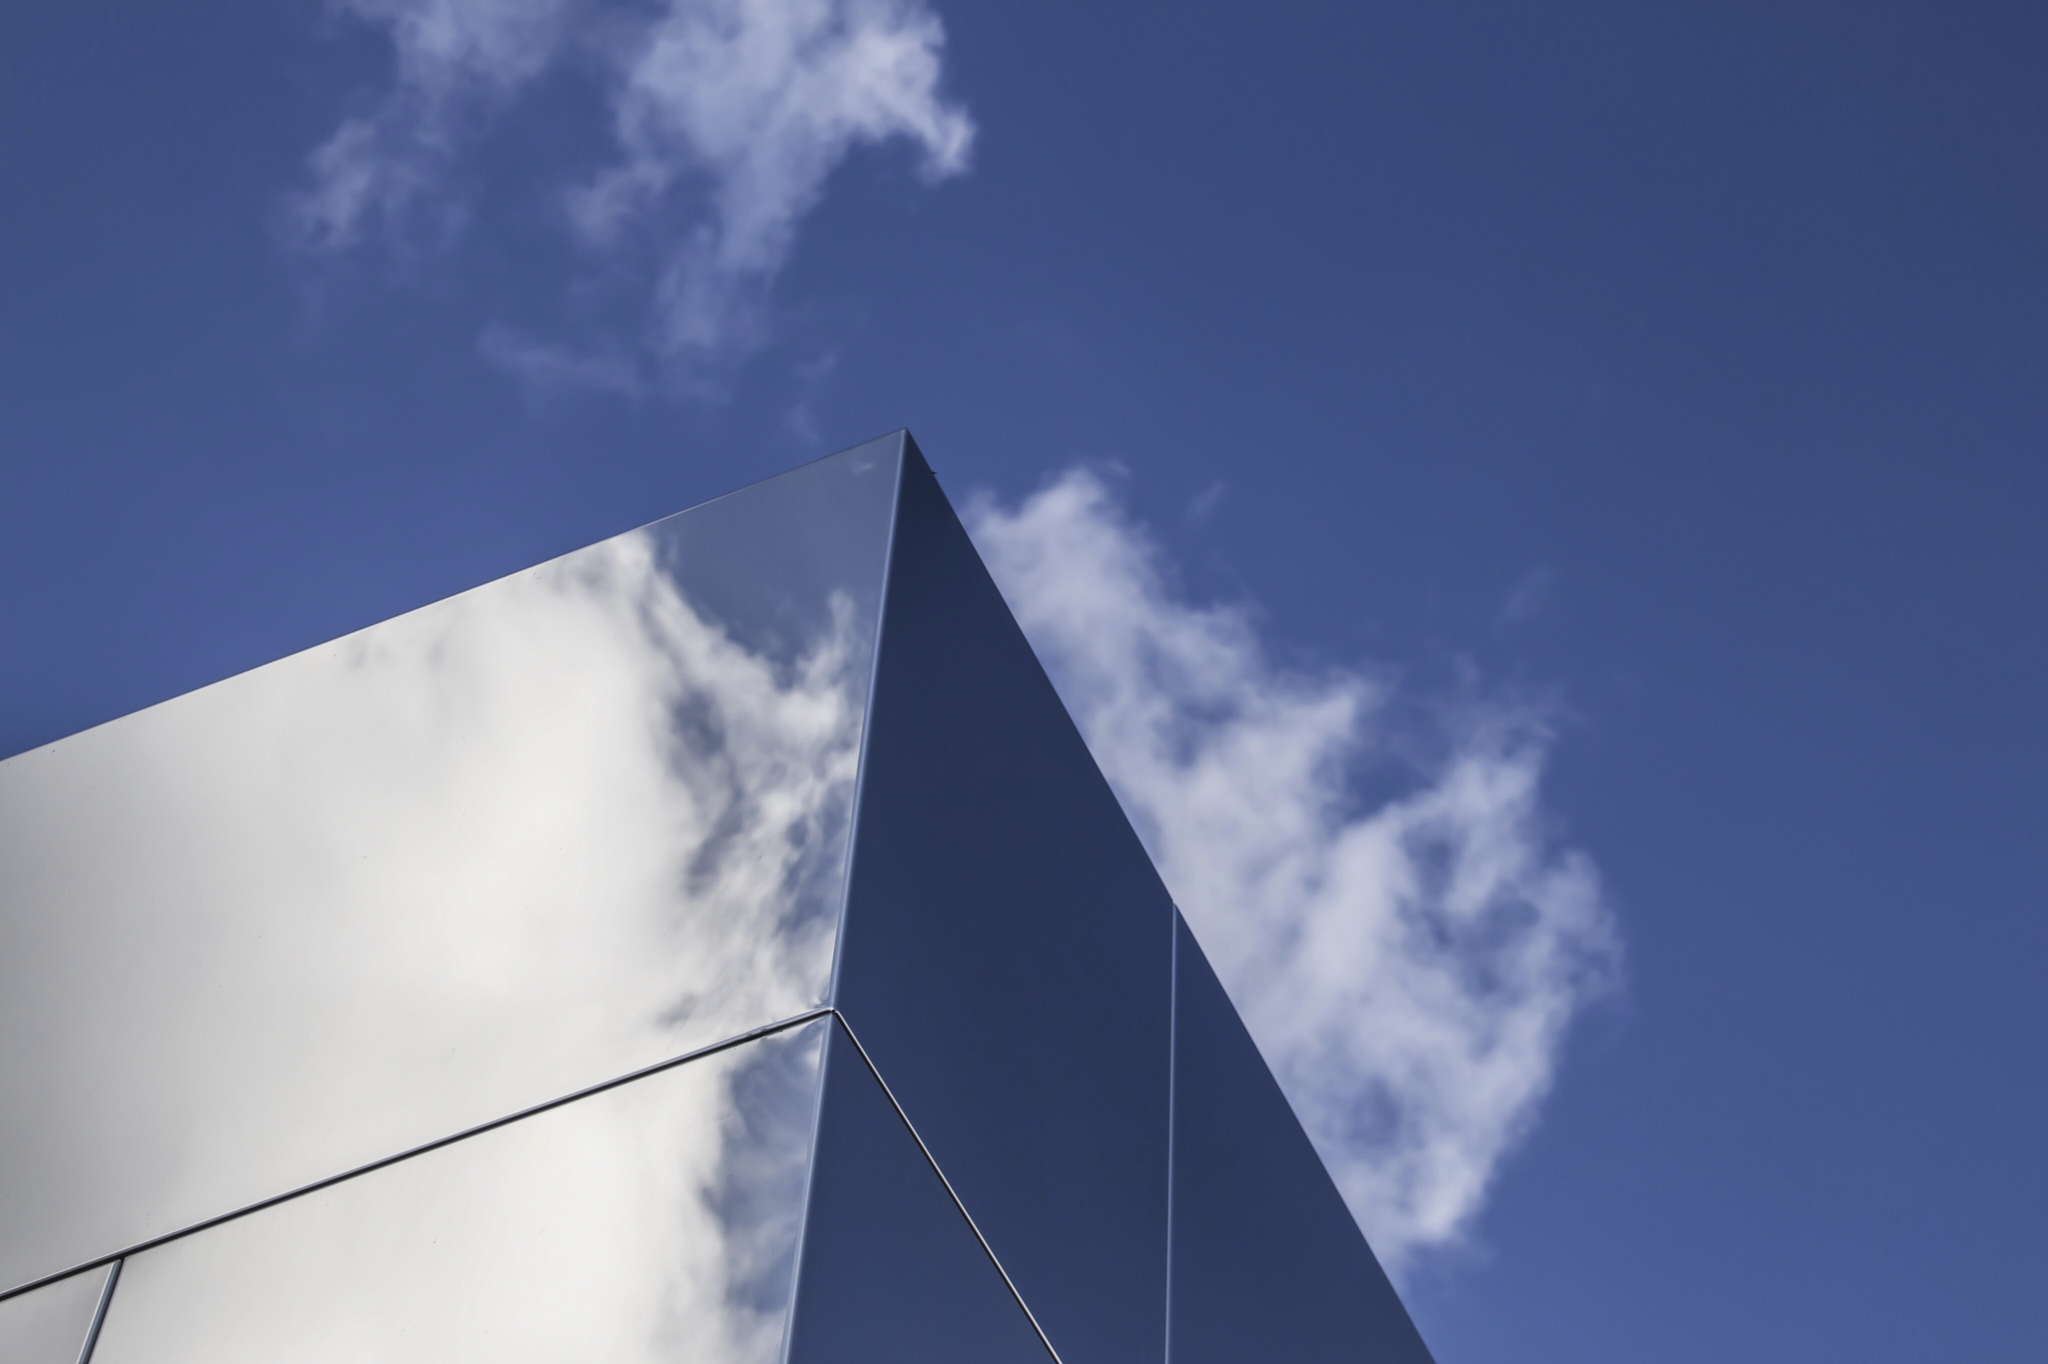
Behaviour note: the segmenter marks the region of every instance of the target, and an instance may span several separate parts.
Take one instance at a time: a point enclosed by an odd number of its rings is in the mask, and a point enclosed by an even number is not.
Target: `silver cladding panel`
[[[263,1364],[374,1360],[384,1364],[513,1364],[592,1359],[614,1364],[776,1364],[785,1334],[816,1106],[825,1020],[656,1073],[136,1254],[127,1260],[95,1353],[94,1364]]]
[[[0,1292],[823,1003],[826,995],[901,438],[893,436],[0,764]]]

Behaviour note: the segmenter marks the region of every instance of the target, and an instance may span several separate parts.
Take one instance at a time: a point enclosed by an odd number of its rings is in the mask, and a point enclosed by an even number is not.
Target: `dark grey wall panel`
[[[103,1267],[81,1273],[0,1302],[0,1360],[7,1364],[77,1364],[111,1270]]]
[[[1175,1105],[1171,1364],[1241,1364],[1248,1360],[1358,1360],[1386,1364],[1430,1364],[1430,1355],[1184,921],[1177,926]]]
[[[891,437],[0,764],[0,1291],[814,1006],[826,995],[901,437]]]
[[[958,1361],[962,1364],[1049,1364],[1050,1356],[998,1270],[847,1034],[834,1026],[788,1364],[899,1364],[903,1361]]]
[[[817,1103],[823,1020],[664,1070],[138,1253],[126,1261],[93,1364],[276,1364],[280,1361],[376,1360],[386,1364],[583,1360],[620,1364],[772,1364],[783,1348]]]
[[[835,999],[1068,1364],[1157,1360],[1163,1351],[1171,905],[1140,844],[947,502],[914,447],[905,458]]]

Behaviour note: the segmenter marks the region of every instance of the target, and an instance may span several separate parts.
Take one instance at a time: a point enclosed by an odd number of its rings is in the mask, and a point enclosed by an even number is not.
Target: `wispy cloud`
[[[637,366],[631,356],[580,351],[520,333],[500,324],[485,329],[478,346],[486,359],[523,380],[532,391],[543,394],[573,389],[609,392],[625,396],[638,396],[644,386]]]
[[[329,0],[334,12],[385,29],[393,46],[396,69],[393,86],[361,111],[346,118],[309,157],[309,184],[288,201],[286,223],[295,244],[312,251],[346,250],[373,239],[408,240],[428,221],[440,237],[460,219],[460,202],[448,180],[467,142],[561,56],[579,13],[588,7],[582,0]]]
[[[1568,1022],[1614,979],[1619,942],[1594,863],[1550,834],[1540,777],[1553,736],[1544,709],[1503,696],[1443,703],[1425,735],[1397,733],[1398,688],[1379,674],[1357,668],[1306,674],[1275,665],[1244,609],[1193,603],[1176,589],[1157,542],[1128,518],[1103,480],[1075,470],[1014,508],[980,498],[968,510],[974,538],[1376,1251],[1396,1271],[1418,1251],[1455,1242],[1477,1215],[1502,1159],[1531,1125],[1555,1075]],[[1400,784],[1382,804],[1361,802],[1360,780]],[[1399,749],[1435,748],[1433,760],[1396,757]]]
[[[902,139],[914,149],[927,182],[965,171],[976,132],[970,116],[941,92],[944,27],[922,0],[657,0],[649,5],[586,0],[334,0],[338,12],[384,30],[396,55],[392,87],[343,122],[309,157],[307,183],[286,203],[286,233],[297,248],[319,256],[380,244],[439,245],[458,236],[466,219],[464,161],[508,110],[550,76],[594,82],[608,112],[612,150],[559,185],[565,225],[580,250],[610,273],[642,273],[647,301],[634,344],[635,360],[689,384],[764,341],[770,328],[765,296],[833,169],[856,147]],[[599,388],[620,388],[616,356],[592,367],[550,343],[551,361],[533,370],[534,343],[508,348],[500,341],[485,352],[556,384],[586,374]]]
[[[654,344],[669,356],[700,357],[759,327],[757,290],[786,261],[798,220],[816,203],[827,175],[854,145],[903,136],[920,149],[928,180],[964,171],[975,131],[966,114],[938,97],[943,32],[938,18],[913,0],[674,0],[631,48],[613,106],[622,161],[580,189],[573,200],[575,220],[587,244],[606,248],[630,232],[652,230],[667,239],[658,280]],[[681,233],[673,232],[671,209],[678,191],[704,182],[710,210]]]

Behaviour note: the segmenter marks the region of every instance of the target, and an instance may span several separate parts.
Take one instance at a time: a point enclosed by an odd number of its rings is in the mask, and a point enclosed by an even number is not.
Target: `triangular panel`
[[[1430,1364],[1430,1355],[1184,921],[1177,928],[1171,1321],[1170,1364],[1241,1364],[1245,1361],[1370,1359],[1377,1364]]]
[[[936,481],[913,445],[905,453],[834,998],[1067,1364],[1129,1364],[1161,1358],[1163,1347],[1172,906],[1147,856]]]
[[[832,1032],[788,1364],[898,1364],[902,1361],[971,1364],[1049,1364],[1049,1357],[1031,1323],[843,1026]]]
[[[816,1020],[632,1079],[127,1256],[92,1364],[279,1364],[343,1360],[398,1364],[600,1360],[604,1364],[761,1364],[786,1339],[819,1098],[826,1021]]]
[[[6,1364],[77,1364],[101,1303],[110,1272],[108,1266],[86,1271],[0,1301],[0,1360]]]

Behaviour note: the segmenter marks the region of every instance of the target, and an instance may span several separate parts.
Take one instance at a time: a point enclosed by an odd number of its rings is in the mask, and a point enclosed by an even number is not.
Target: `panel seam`
[[[927,1144],[882,1075],[843,1013],[836,1009],[829,1010],[839,1023],[906,1129],[913,1138],[934,1174],[938,1177],[949,1198],[968,1226],[1045,1349],[1056,1364],[1065,1364],[988,1240],[966,1207]]]
[[[1181,926],[1178,906],[1170,908],[1172,935],[1170,953],[1169,1022],[1168,1127],[1166,1157],[1166,1201],[1165,1312],[1163,1357],[1166,1364],[1171,1364],[1173,1353],[1173,1297],[1174,1211],[1176,1199],[1176,1176],[1177,1096],[1178,998]]]
[[[77,1364],[89,1364],[96,1347],[117,1284],[125,1262],[124,1258],[114,1260],[100,1291],[92,1318],[77,1359]]]
[[[218,1226],[513,1123],[653,1075],[836,1014],[831,1008],[819,1008],[744,1032],[527,1107],[217,1215],[23,1283],[0,1293],[1,1302],[83,1272],[118,1262],[124,1258]]]

